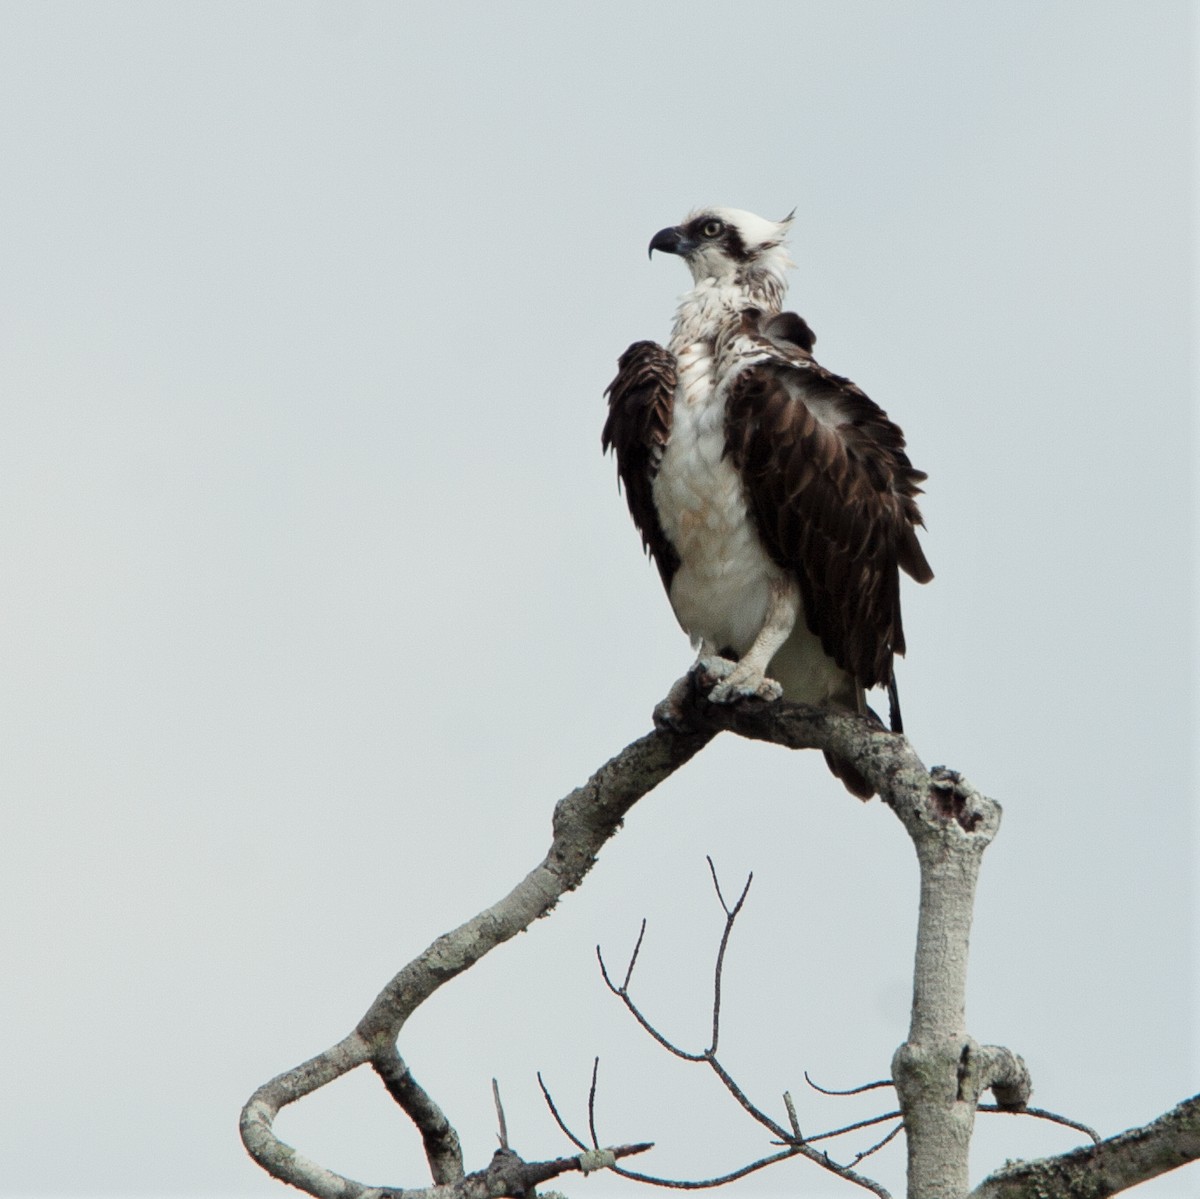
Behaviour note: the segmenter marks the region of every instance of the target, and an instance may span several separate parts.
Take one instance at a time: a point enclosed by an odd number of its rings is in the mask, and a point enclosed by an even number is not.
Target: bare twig
[[[706,855],[706,860],[718,899],[727,917],[734,919],[744,902],[753,878],[753,872],[749,874],[740,897],[732,910],[729,907],[724,898],[715,866],[711,855]]]
[[[593,1146],[598,1148],[599,1142],[596,1131],[595,1112],[595,1105],[597,1089],[599,1057],[597,1056],[594,1060],[588,1099],[588,1124]]]
[[[770,1155],[726,1174],[707,1179],[693,1180],[676,1180],[632,1171],[619,1167],[612,1168],[612,1172],[628,1179],[666,1188],[688,1190],[694,1190],[714,1188],[737,1180],[776,1163],[798,1155],[799,1149],[789,1148],[778,1153]]]
[[[622,991],[627,991],[631,980],[632,974],[636,964],[647,928],[647,920],[643,918],[641,924],[638,937],[629,961],[622,987]],[[596,951],[599,955],[599,945]]]
[[[751,1117],[766,1128],[782,1143],[790,1143],[790,1137],[785,1129],[750,1101],[737,1083],[721,1064],[713,1054],[707,1054],[705,1059],[729,1092]]]
[[[545,1101],[555,1122],[562,1133],[578,1148],[585,1151],[590,1147],[578,1137],[565,1122],[560,1113],[546,1084],[540,1070],[536,1076]]]
[[[867,1157],[872,1155],[883,1148],[903,1130],[904,1124],[900,1121],[879,1141],[867,1149],[857,1154],[848,1165],[855,1166]]]
[[[624,987],[618,988],[612,981],[609,975],[599,945],[596,952],[603,980],[611,992],[619,998],[641,1027],[664,1048],[673,1055],[683,1060],[692,1061],[705,1061],[705,1053],[690,1053],[676,1046],[654,1027],[635,1004]]]
[[[896,1110],[887,1112],[877,1116],[868,1118],[828,1131],[811,1135],[806,1139],[810,1143],[830,1139],[893,1119],[900,1117],[902,1112]]]
[[[746,900],[753,878],[752,871],[748,876],[739,898],[731,910],[722,894],[715,866],[710,855],[707,860],[715,889],[720,903],[726,915],[726,922],[720,942],[715,964],[714,975],[712,1015],[712,1036],[708,1054],[715,1055],[718,1047],[720,1023],[722,979],[726,949],[736,920]]]
[[[723,1175],[707,1179],[695,1180],[676,1180],[636,1172],[613,1166],[612,1172],[628,1179],[666,1188],[688,1190],[710,1189],[735,1181],[781,1161],[798,1156],[809,1156],[801,1146],[792,1146]],[[881,1199],[891,1199],[890,1193],[878,1182],[857,1174],[850,1168],[838,1165],[819,1153],[814,1159],[847,1181],[854,1183],[875,1194]]]
[[[1090,1138],[1094,1144],[1100,1144],[1102,1140],[1098,1132],[1085,1124],[1043,1109],[1027,1107],[1019,1110],[1001,1106],[997,1104],[980,1104],[977,1109],[979,1111],[1021,1116],[1022,1115],[1038,1118],[1059,1124],[1071,1128],[1084,1134]]]
[[[748,1097],[717,1057],[721,1006],[721,992],[725,955],[734,924],[746,901],[753,876],[749,876],[736,902],[731,907],[725,900],[712,857],[707,857],[708,864],[717,896],[726,917],[714,968],[712,1044],[701,1054],[690,1054],[678,1048],[642,1014],[628,993],[628,982],[632,973],[632,963],[625,976],[625,984],[619,988],[611,981],[599,947],[597,953],[603,979],[611,992],[617,995],[642,1027],[660,1044],[676,1056],[685,1060],[706,1062],[740,1106],[757,1122],[773,1134],[779,1143],[787,1147],[782,1153],[771,1155],[719,1178],[688,1182],[660,1178],[620,1171],[630,1178],[683,1189],[701,1189],[732,1181],[788,1157],[803,1156],[840,1176],[882,1194],[879,1184],[856,1175],[847,1167],[834,1162],[826,1153],[811,1148],[801,1134],[798,1119],[790,1094],[784,1096],[792,1131],[791,1135]],[[594,1107],[596,1074],[594,1070],[589,1102],[589,1127],[595,1141]],[[856,1126],[862,1127],[895,1117],[899,1114],[894,1112]],[[640,934],[633,956],[640,950],[642,939]],[[829,1138],[848,1129],[822,1134]],[[565,1126],[550,1105],[561,1128]]]
[[[801,1130],[795,1106],[790,1091],[785,1091],[783,1095],[784,1104],[788,1115],[795,1142],[802,1143],[804,1140]]]
[[[895,1087],[891,1079],[880,1080],[845,1090],[834,1090],[823,1087],[816,1083],[805,1070],[804,1075],[806,1083],[813,1089],[826,1096],[851,1096],[875,1089]]]
[[[498,1137],[501,1149],[506,1150],[510,1149],[508,1138],[507,1124],[499,1090],[498,1081],[493,1077],[492,1082],[492,1091],[498,1123]]]

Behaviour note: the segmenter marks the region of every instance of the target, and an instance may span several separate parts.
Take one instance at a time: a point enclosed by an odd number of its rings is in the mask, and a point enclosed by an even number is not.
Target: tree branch
[[[748,701],[733,705],[712,705],[703,699],[693,681],[685,707],[684,727],[658,730],[631,744],[555,807],[551,847],[542,862],[503,899],[450,933],[443,935],[392,978],[366,1012],[354,1032],[323,1053],[265,1083],[247,1100],[239,1128],[248,1153],[270,1174],[321,1199],[376,1199],[388,1190],[348,1179],[310,1160],[276,1137],[273,1125],[279,1110],[352,1070],[370,1061],[423,1135],[438,1199],[467,1199],[480,1175],[462,1175],[452,1126],[423,1089],[406,1090],[394,1044],[408,1017],[443,984],[469,968],[487,953],[551,911],[563,894],[579,885],[634,803],[698,753],[722,729],[793,748],[829,749],[853,761],[900,817],[926,802],[930,789],[929,775],[905,739],[858,717],[795,704]]]
[[[368,1009],[355,1031],[325,1052],[265,1083],[249,1098],[241,1114],[240,1131],[246,1150],[268,1173],[321,1199],[377,1199],[388,1191],[341,1176],[308,1159],[277,1137],[273,1125],[279,1110],[370,1061],[384,1078],[397,1072],[396,1039],[410,1014],[442,985],[551,910],[566,892],[576,888],[591,868],[600,849],[615,832],[634,803],[697,754],[719,730],[715,729],[684,732],[656,731],[632,743],[555,806],[552,843],[544,860],[503,899],[450,933],[441,936],[391,980]],[[461,1166],[447,1148],[455,1132],[447,1120],[441,1146],[430,1158],[432,1176],[443,1185],[432,1189],[441,1197],[467,1199],[478,1175],[461,1177]],[[409,1104],[394,1094],[424,1135],[437,1126],[436,1106],[423,1090],[419,1099],[413,1091]]]
[[[495,1199],[499,1196],[523,1197],[533,1193],[535,1186],[568,1172],[588,1173],[613,1166],[618,1159],[646,1151],[651,1146],[647,1144],[617,1146],[609,1150],[589,1151],[573,1156],[538,1162],[526,1162],[509,1149],[497,1149],[487,1168],[469,1175],[452,1187],[438,1187],[419,1190],[382,1188],[372,1193],[380,1199]]]
[[[1196,1095],[1146,1125],[1056,1157],[1008,1165],[988,1177],[970,1194],[969,1199],[1103,1199],[1200,1158],[1200,1095]]]
[[[1086,1124],[1043,1109],[1026,1105],[1022,1108],[1002,1107],[998,1104],[980,1104],[977,1110],[981,1112],[1031,1117],[1067,1127],[1084,1134],[1095,1144],[1099,1144],[1102,1139],[1096,1131]]]
[[[893,1057],[893,1074],[907,1133],[909,1199],[960,1199],[968,1190],[969,1148],[979,1096],[986,1088],[997,1087],[999,1102],[1020,1106],[1029,1096],[1029,1077],[1018,1057],[1006,1049],[981,1047],[967,1035],[965,1005],[969,936],[981,857],[998,829],[1001,809],[953,772],[935,768],[921,797],[897,812],[913,840],[920,869],[920,897],[911,1025],[908,1038]]]
[[[1006,1049],[983,1049],[967,1037],[965,1015],[967,951],[981,856],[999,828],[1000,808],[950,770],[927,771],[902,735],[885,733],[865,719],[786,703],[746,703],[723,708],[699,702],[694,689],[682,708],[689,718],[795,748],[818,747],[850,760],[904,824],[917,852],[921,883],[912,1019],[908,1040],[896,1051],[892,1069],[907,1132],[909,1199],[959,1199],[967,1193],[969,1145],[980,1091],[998,1085],[997,1102],[1017,1108],[1028,1099],[1030,1081],[1019,1058]]]
[[[486,1199],[525,1195],[536,1183],[570,1170],[596,1170],[645,1147],[585,1148],[575,1157],[531,1164],[502,1149],[485,1170],[465,1175],[457,1133],[435,1101],[412,1077],[395,1046],[407,1018],[444,983],[553,909],[562,896],[580,884],[635,802],[682,766],[722,730],[792,748],[827,749],[853,762],[914,837],[922,867],[922,910],[935,911],[939,878],[962,894],[972,892],[980,855],[997,827],[1000,808],[948,772],[928,772],[903,736],[886,732],[865,718],[785,702],[712,705],[702,698],[693,679],[679,726],[655,731],[628,746],[555,806],[551,846],[544,859],[502,900],[433,943],[387,983],[352,1033],[327,1050],[259,1087],[242,1110],[240,1130],[247,1151],[268,1173],[321,1199]],[[910,1184],[914,1142],[930,1151],[929,1120],[914,1115],[912,1079],[930,1085],[937,1122],[969,1128],[981,1090],[991,1088],[1003,1110],[1018,1111],[1028,1098],[1028,1078],[1017,1056],[1004,1049],[976,1046],[962,1031],[960,969],[964,971],[970,904],[962,915],[947,914],[954,936],[918,943],[918,971],[912,1030],[894,1069],[910,1145]],[[274,1134],[277,1112],[355,1068],[370,1063],[422,1136],[434,1186],[408,1190],[372,1186],[341,1176],[302,1155]],[[1100,1198],[1200,1157],[1200,1102],[1198,1096],[1147,1126],[1053,1160],[1011,1166],[986,1180],[970,1199]],[[966,1194],[955,1180],[910,1189],[910,1199]],[[806,1151],[779,1129],[788,1147],[733,1176]],[[942,968],[950,971],[949,991],[939,996],[928,991],[928,980]],[[843,1175],[883,1196],[884,1189],[841,1168]],[[935,1052],[927,1062],[919,1059],[931,1046]],[[711,1052],[698,1056],[715,1068]]]
[[[438,1106],[418,1084],[392,1043],[377,1052],[372,1064],[388,1091],[409,1117],[420,1132],[433,1179],[436,1184],[451,1184],[465,1177],[461,1147],[457,1133]]]

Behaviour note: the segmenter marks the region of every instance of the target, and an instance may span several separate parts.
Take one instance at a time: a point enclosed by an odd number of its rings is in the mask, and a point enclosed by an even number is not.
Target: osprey
[[[923,523],[915,498],[926,475],[911,466],[901,429],[853,383],[821,367],[811,355],[816,338],[802,317],[781,310],[790,260],[784,243],[792,217],[776,222],[737,209],[707,208],[654,235],[649,248],[683,257],[695,283],[679,304],[669,345],[639,340],[621,355],[617,376],[607,390],[609,408],[602,447],[614,450],[631,515],[658,569],[677,619],[699,650],[698,661],[717,682],[707,698],[728,703],[746,696],[787,699],[866,714],[865,691],[876,686],[888,687],[893,731],[902,729],[892,659],[905,651],[900,609],[899,569],[923,584],[933,577],[914,530]],[[828,765],[853,794],[869,799],[874,790],[851,764],[826,752]],[[684,693],[676,685],[660,714],[671,720]]]

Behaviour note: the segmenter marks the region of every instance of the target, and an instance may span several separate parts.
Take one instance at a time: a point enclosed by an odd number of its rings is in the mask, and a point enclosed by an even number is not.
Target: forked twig
[[[718,1047],[721,1005],[721,992],[725,953],[732,931],[734,923],[747,897],[753,878],[752,871],[748,876],[740,896],[732,909],[727,904],[722,893],[714,863],[711,856],[706,857],[717,896],[726,916],[726,921],[718,951],[714,970],[712,1036],[708,1055],[715,1055]]]
[[[727,917],[733,920],[737,916],[746,899],[753,877],[753,872],[749,874],[740,896],[731,910],[724,898],[713,860],[711,855],[706,855],[706,860],[718,899]]]
[[[849,1181],[854,1182],[875,1194],[881,1199],[891,1199],[890,1194],[880,1184],[855,1173],[851,1167],[838,1164],[825,1153],[812,1150],[801,1144],[790,1144],[785,1148],[726,1174],[709,1179],[691,1180],[671,1179],[628,1170],[612,1163],[608,1165],[609,1170],[631,1180],[667,1188],[688,1190],[709,1189],[737,1180],[768,1166],[795,1156],[805,1156]],[[559,1111],[540,1071],[537,1079],[545,1101],[554,1121],[565,1137],[576,1147],[586,1152],[588,1147],[566,1122]],[[589,1097],[589,1120],[594,1106],[596,1069],[593,1065],[593,1090]],[[652,1146],[639,1145],[632,1148],[638,1151]],[[858,1158],[868,1156],[869,1150]]]
[[[772,1133],[783,1144],[791,1144],[792,1140],[785,1129],[764,1112],[752,1103],[729,1073],[724,1068],[714,1055],[706,1054],[705,1059],[729,1092],[750,1116]]]
[[[596,946],[596,953],[603,980],[611,992],[619,998],[641,1027],[665,1049],[673,1055],[683,1060],[692,1061],[704,1061],[706,1056],[702,1053],[690,1053],[673,1044],[654,1027],[633,1002],[628,993],[627,985],[616,986],[609,975],[600,947]],[[632,961],[626,973],[626,981],[632,971]],[[641,944],[640,935],[634,955]],[[645,924],[643,920],[643,933]]]
[[[826,1169],[887,1199],[888,1194],[881,1185],[832,1160],[826,1152],[809,1147],[813,1138],[804,1138],[790,1093],[784,1093],[790,1132],[752,1102],[717,1057],[720,1029],[723,972],[727,950],[735,922],[745,904],[753,877],[750,873],[737,900],[731,906],[725,898],[712,857],[706,858],[716,894],[726,917],[713,972],[712,1035],[710,1046],[699,1054],[687,1051],[674,1044],[644,1016],[629,994],[630,980],[645,936],[646,921],[642,925],[621,986],[617,985],[610,976],[599,945],[596,951],[603,980],[610,991],[619,998],[638,1023],[659,1044],[681,1060],[707,1063],[725,1088],[749,1116],[768,1130],[784,1148],[727,1174],[704,1180],[672,1180],[613,1167],[616,1172],[633,1180],[679,1189],[704,1189],[728,1183],[789,1157],[803,1156]],[[582,1147],[583,1142],[566,1127],[539,1075],[539,1083],[555,1121],[572,1143]],[[588,1104],[589,1131],[594,1144],[598,1141],[595,1123],[596,1069],[594,1065]],[[825,1139],[897,1117],[896,1111],[870,1120],[819,1135]],[[885,1140],[858,1155],[855,1164],[894,1137],[894,1130]]]

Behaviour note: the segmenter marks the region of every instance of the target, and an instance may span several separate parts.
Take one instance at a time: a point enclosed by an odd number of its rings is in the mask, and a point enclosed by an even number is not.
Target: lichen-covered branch
[[[1200,1094],[1187,1100],[1145,1126],[1129,1130],[1095,1144],[1053,1158],[1010,1164],[990,1176],[970,1194],[970,1199],[1105,1199],[1157,1176],[1200,1159]]]
[[[396,1040],[409,1016],[442,985],[553,909],[562,896],[579,885],[632,806],[724,730],[788,747],[828,750],[851,762],[899,817],[915,842],[922,871],[921,917],[911,1035],[895,1056],[894,1075],[909,1142],[909,1199],[962,1199],[967,1195],[965,1153],[979,1096],[990,1088],[1002,1110],[1020,1110],[1029,1096],[1029,1079],[1019,1058],[1006,1048],[977,1046],[966,1034],[963,1012],[967,943],[979,857],[998,827],[999,808],[948,771],[928,772],[906,740],[861,717],[786,703],[709,704],[693,684],[674,728],[657,730],[625,748],[555,807],[551,845],[543,860],[500,901],[437,940],[389,981],[350,1034],[324,1052],[266,1082],[246,1101],[239,1129],[248,1152],[268,1173],[321,1199],[489,1199],[524,1195],[538,1182],[568,1171],[600,1169],[646,1145],[587,1150],[574,1157],[530,1164],[506,1149],[487,1168],[467,1174],[454,1126],[429,1093],[416,1083],[397,1051]],[[279,1111],[348,1072],[369,1063],[423,1139],[433,1185],[401,1189],[363,1184],[329,1170],[278,1139],[273,1126]],[[1147,1126],[1050,1161],[1012,1166],[988,1179],[970,1199],[1028,1199],[1032,1196],[1100,1198],[1200,1156],[1200,1096]],[[789,1143],[778,1157],[797,1155],[799,1147]]]
[[[280,1110],[357,1067],[371,1063],[423,1137],[434,1183],[429,1194],[466,1196],[466,1179],[453,1126],[431,1097],[412,1081],[396,1051],[396,1040],[409,1016],[442,985],[551,910],[565,893],[578,886],[633,804],[690,759],[725,728],[794,747],[831,748],[862,763],[863,772],[888,795],[903,785],[919,790],[924,770],[903,739],[883,732],[855,717],[821,712],[798,705],[743,704],[732,708],[709,705],[697,697],[693,688],[692,723],[688,729],[660,729],[631,744],[555,807],[552,844],[543,860],[504,898],[451,932],[440,937],[386,984],[351,1034],[325,1052],[267,1082],[252,1095],[243,1110],[239,1129],[248,1152],[269,1174],[323,1199],[371,1199],[389,1190],[344,1177],[307,1158],[277,1137],[273,1125]]]
[[[1001,1047],[980,1047],[967,1035],[965,1005],[969,936],[981,856],[999,828],[1000,808],[953,772],[938,768],[928,772],[904,738],[874,730],[868,722],[836,713],[777,704],[761,712],[747,703],[714,717],[741,734],[799,747],[816,743],[853,762],[900,819],[914,843],[922,873],[911,1026],[908,1039],[893,1056],[893,1077],[904,1117],[908,1154],[908,1199],[963,1199],[968,1189],[969,1146],[980,1094],[991,1088],[1001,1106],[1019,1108],[1028,1100],[1031,1088],[1027,1071],[1017,1055]]]
[[[412,1080],[396,1051],[396,1039],[410,1014],[442,985],[551,910],[564,894],[578,886],[633,804],[691,758],[717,733],[716,729],[652,733],[632,743],[555,806],[552,843],[545,857],[508,895],[455,930],[438,938],[384,987],[351,1034],[325,1052],[267,1082],[253,1094],[242,1111],[240,1129],[244,1145],[256,1162],[277,1178],[322,1199],[378,1199],[391,1190],[342,1177],[305,1157],[277,1137],[273,1124],[280,1110],[357,1067],[371,1062],[392,1095],[421,1132],[435,1185],[424,1192],[430,1197],[469,1199],[476,1176],[464,1176],[457,1134],[434,1100]]]
[[[980,1093],[994,1085],[1019,1104],[1029,1099],[1029,1078],[1016,1054],[997,1048],[983,1049],[967,1035],[965,1009],[969,935],[981,856],[999,828],[1000,808],[952,772],[934,771],[924,799],[899,813],[914,842],[920,868],[920,897],[911,1025],[908,1038],[893,1057],[893,1075],[904,1116],[907,1138],[909,1199],[959,1199],[967,1193],[970,1142]]]

